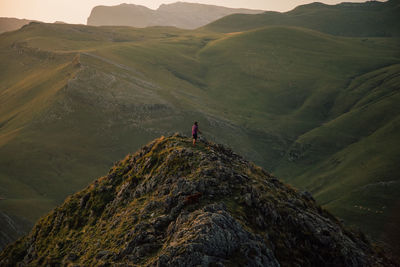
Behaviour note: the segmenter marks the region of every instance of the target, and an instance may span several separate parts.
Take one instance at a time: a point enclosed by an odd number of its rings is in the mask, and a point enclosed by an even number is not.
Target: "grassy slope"
[[[0,195],[6,199],[0,203],[4,210],[14,214],[23,214],[28,220],[35,220],[39,214],[45,212],[56,204],[53,201],[39,194],[32,188],[31,184],[25,184],[26,179],[35,183],[35,170],[38,157],[28,157],[36,152],[30,145],[30,140],[24,137],[29,126],[33,119],[39,116],[43,110],[52,105],[53,98],[58,91],[76,71],[76,67],[73,65],[71,56],[65,55],[55,55],[27,47],[23,42],[18,42],[19,38],[13,38],[14,34],[8,33],[1,36],[2,41],[0,53],[2,60],[0,75],[1,82],[0,93],[0,148],[2,152],[1,171],[0,177],[1,181]]]
[[[300,6],[291,11],[285,13],[271,12],[267,12],[255,15],[237,14],[227,16],[204,27],[206,29],[218,32],[232,32],[245,31],[261,27],[277,25],[282,26],[294,26],[307,28],[330,34],[342,36],[400,36],[400,23],[399,19],[400,13],[400,2],[397,0],[390,0],[386,2],[371,1],[364,3],[344,3],[336,5],[327,5],[320,3],[314,3]]]
[[[298,185],[305,186],[314,192],[318,198],[350,222],[358,222],[354,217],[358,210],[345,213],[358,197],[351,190],[380,181],[380,177],[398,173],[395,165],[398,153],[394,149],[386,151],[385,147],[395,147],[398,134],[395,124],[398,116],[397,95],[392,93],[398,86],[399,41],[395,39],[373,38],[364,39],[335,37],[304,29],[287,27],[269,27],[238,34],[222,34],[199,31],[185,31],[172,28],[135,29],[124,27],[91,27],[66,25],[32,24],[17,32],[0,35],[1,58],[0,101],[7,98],[7,108],[1,109],[0,148],[0,194],[7,199],[0,201],[1,210],[34,220],[68,195],[90,182],[85,179],[98,177],[117,159],[157,136],[177,131],[187,132],[194,118],[200,121],[207,138],[228,144],[240,153]],[[338,153],[343,153],[343,168],[335,170],[341,179],[329,179],[331,163]],[[369,164],[372,175],[367,176],[354,165],[363,158],[376,164]],[[372,157],[370,152],[364,150],[364,141],[380,152],[385,151],[384,157]],[[372,234],[387,218],[376,217],[368,229]],[[318,181],[321,174],[329,185],[322,189],[307,181]],[[332,135],[333,131],[341,132],[349,126],[356,126],[354,132],[343,135]],[[381,118],[383,113],[386,117],[369,127],[371,118]],[[309,149],[308,143],[313,143],[312,148],[325,148],[317,153]],[[376,203],[387,205],[388,201],[377,198]],[[366,116],[358,125],[354,124],[361,115]],[[301,147],[302,157],[292,156],[299,154],[296,147]],[[397,200],[395,192],[389,192],[389,196]],[[343,183],[354,179],[354,183],[350,184]]]
[[[387,230],[377,226],[382,222],[388,222],[399,221],[398,212],[398,198],[395,192],[399,185],[398,174],[400,170],[398,164],[399,127],[400,111],[397,104],[400,99],[399,90],[400,86],[400,65],[392,65],[356,78],[339,96],[332,111],[335,113],[346,106],[350,110],[299,137],[288,152],[288,160],[282,160],[276,171],[279,175],[289,178],[294,185],[308,188],[317,198],[320,202],[342,217],[361,226],[363,230],[378,236]],[[397,230],[391,232],[391,236],[400,234]],[[370,223],[363,223],[367,217]]]
[[[267,136],[270,140],[265,140],[268,156],[262,158],[268,168],[274,168],[279,162],[280,155],[286,151],[288,145],[297,137],[331,119],[330,112],[334,104],[335,98],[339,96],[341,88],[345,87],[349,79],[354,75],[396,62],[395,44],[387,43],[392,49],[378,51],[373,50],[381,45],[381,40],[372,40],[366,43],[361,40],[336,38],[311,31],[291,28],[273,27],[235,35],[223,40],[219,40],[211,44],[201,51],[200,58],[209,65],[209,69],[204,78],[209,85],[208,92],[216,98],[221,99],[221,104],[236,121],[246,128],[261,132],[263,136]]]

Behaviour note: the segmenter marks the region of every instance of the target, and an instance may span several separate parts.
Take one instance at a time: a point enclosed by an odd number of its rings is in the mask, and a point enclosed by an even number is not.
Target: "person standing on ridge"
[[[192,132],[193,142],[193,146],[195,146],[197,140],[198,134],[198,133],[202,133],[201,132],[198,127],[198,123],[199,122],[195,121],[193,126],[192,127]]]

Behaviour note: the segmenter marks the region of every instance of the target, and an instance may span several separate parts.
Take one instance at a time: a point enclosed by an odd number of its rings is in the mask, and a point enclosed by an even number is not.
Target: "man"
[[[198,127],[198,123],[199,122],[195,121],[193,126],[192,127],[192,132],[193,142],[193,146],[195,146],[197,140],[198,134],[198,133],[202,133],[201,132]]]

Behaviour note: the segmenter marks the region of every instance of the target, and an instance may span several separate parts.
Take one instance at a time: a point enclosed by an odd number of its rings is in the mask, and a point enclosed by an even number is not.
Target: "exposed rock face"
[[[179,215],[175,222],[171,223],[167,232],[171,238],[170,246],[165,251],[166,253],[158,259],[158,263],[163,264],[171,264],[174,266],[207,266],[212,263],[222,263],[232,264],[234,261],[226,259],[235,258],[235,254],[240,255],[241,259],[246,265],[255,266],[280,266],[272,251],[266,245],[262,237],[251,233],[244,229],[242,225],[230,215],[226,208],[223,204],[210,204],[199,210],[189,213],[183,213]]]
[[[237,13],[248,14],[256,14],[264,12],[260,10],[241,9],[229,8],[218,6],[190,3],[179,2],[171,4],[163,4],[156,11],[143,6],[128,4],[123,4],[116,6],[100,6],[94,7],[87,21],[87,25],[98,26],[107,25],[140,27],[157,26],[172,26],[185,29],[194,29],[205,25],[211,22],[228,15]]]
[[[0,256],[0,265],[11,266],[18,264],[24,266],[72,264],[79,266],[98,265],[139,266],[396,266],[393,262],[380,253],[361,235],[354,234],[343,227],[337,219],[319,207],[309,193],[299,193],[258,167],[223,146],[202,141],[194,148],[190,139],[176,135],[172,137],[157,139],[133,155],[129,155],[113,167],[107,176],[99,179],[82,191],[68,198],[64,204],[39,221],[30,234],[5,249]]]

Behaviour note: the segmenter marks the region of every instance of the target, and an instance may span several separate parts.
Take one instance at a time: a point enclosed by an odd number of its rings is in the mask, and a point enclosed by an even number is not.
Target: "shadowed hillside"
[[[30,229],[32,223],[28,221],[22,221],[17,217],[11,217],[3,212],[0,211],[0,223],[2,230],[0,233],[0,247],[2,248],[13,242],[17,239],[21,237],[22,235],[26,234],[27,229]]]
[[[285,13],[271,12],[266,12],[262,14],[253,15],[237,14],[227,16],[204,27],[209,30],[220,32],[235,32],[249,30],[261,27],[270,26],[291,26],[302,27],[311,29],[330,34],[341,36],[357,36],[361,37],[372,36],[389,37],[393,36],[400,37],[400,0],[390,0],[385,2],[371,1],[363,3],[343,3],[335,5],[328,5],[321,3],[314,3],[300,6],[291,11]]]
[[[30,234],[5,249],[0,255],[1,266],[30,265],[93,265],[178,266],[302,266],[395,266],[395,264],[361,235],[353,233],[341,225],[337,219],[317,205],[309,193],[300,193],[223,146],[201,141],[194,148],[189,138],[176,136],[157,139],[135,153],[116,163],[106,176],[98,179],[83,190],[69,197],[65,202],[39,221]]]

